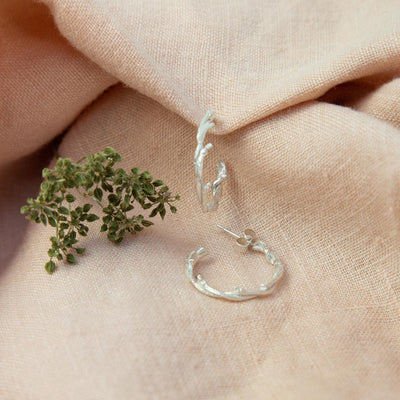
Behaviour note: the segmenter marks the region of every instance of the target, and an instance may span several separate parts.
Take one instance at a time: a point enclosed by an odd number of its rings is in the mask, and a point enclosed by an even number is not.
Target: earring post
[[[218,227],[226,232],[231,235],[239,239],[240,237],[240,236],[225,228],[218,224],[217,223],[217,227]]]

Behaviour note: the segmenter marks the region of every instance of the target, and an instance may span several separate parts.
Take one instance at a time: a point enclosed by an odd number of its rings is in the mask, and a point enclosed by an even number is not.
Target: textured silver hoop
[[[267,247],[265,243],[256,239],[256,235],[254,231],[247,228],[242,236],[237,235],[217,224],[217,226],[236,238],[236,243],[243,252],[250,248],[264,254],[268,263],[274,266],[274,273],[271,279],[267,282],[260,285],[258,289],[249,290],[239,287],[234,287],[232,291],[223,292],[209,286],[200,274],[194,277],[194,268],[197,262],[209,253],[202,247],[196,251],[191,252],[186,260],[186,275],[195,288],[205,295],[232,301],[242,301],[264,296],[271,294],[283,274],[283,265]]]
[[[207,131],[215,125],[213,121],[215,117],[214,111],[208,110],[206,114],[200,122],[197,134],[197,146],[194,157],[194,168],[197,179],[197,194],[203,211],[206,212],[215,210],[218,208],[219,202],[222,192],[222,181],[227,178],[226,167],[224,162],[218,162],[216,166],[217,174],[217,178],[212,184],[209,182],[205,185],[202,178],[204,159],[208,152],[212,147],[212,143],[208,143],[205,147],[203,144]],[[210,190],[211,192],[212,201],[208,202]]]

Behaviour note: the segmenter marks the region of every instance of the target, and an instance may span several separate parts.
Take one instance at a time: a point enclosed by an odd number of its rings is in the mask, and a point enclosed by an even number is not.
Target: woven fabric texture
[[[394,400],[400,398],[400,5],[398,0],[278,1],[251,0],[211,1],[48,0],[44,1],[17,0],[0,3],[0,194],[0,398],[6,400],[112,400],[234,400],[297,399]],[[181,197],[177,213],[115,247],[94,226],[83,243],[88,249],[75,266],[60,263],[52,277],[43,270],[51,229],[28,223],[18,212],[27,197],[36,196],[43,167],[54,164],[50,148],[44,146],[62,133],[57,153],[75,160],[111,145],[123,154],[123,168],[137,166],[162,179]],[[202,246],[212,254],[198,269],[213,286],[226,290],[236,285],[254,286],[265,280],[265,268],[261,255],[236,253],[233,240],[216,229],[217,223],[237,232],[253,228],[283,262],[286,273],[272,296],[236,304],[207,297],[195,290],[183,273],[187,255]],[[229,175],[218,211],[204,214],[196,198],[193,159],[198,124],[208,108],[214,110],[219,119],[206,139],[215,146],[206,160],[206,176],[212,180],[216,161],[225,161]]]

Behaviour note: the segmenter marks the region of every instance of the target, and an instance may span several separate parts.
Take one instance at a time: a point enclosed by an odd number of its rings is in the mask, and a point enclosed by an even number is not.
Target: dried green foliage
[[[41,185],[41,191],[36,199],[28,199],[27,204],[21,208],[21,214],[27,214],[27,218],[37,223],[48,224],[56,229],[55,236],[50,236],[51,248],[47,251],[50,259],[45,265],[46,272],[52,273],[56,266],[54,260],[65,260],[72,264],[76,263],[76,257],[71,253],[72,249],[78,254],[84,254],[85,248],[77,246],[79,236],[87,236],[89,229],[87,223],[93,222],[101,218],[92,210],[93,205],[88,203],[81,206],[74,207],[77,194],[94,199],[103,211],[101,232],[106,232],[108,239],[117,244],[121,243],[127,233],[135,234],[152,225],[151,221],[145,219],[143,215],[133,215],[130,211],[134,209],[134,204],[138,203],[142,208],[150,210],[149,217],[154,217],[158,214],[164,219],[168,207],[173,214],[178,210],[171,203],[179,199],[178,195],[172,196],[167,186],[159,179],[154,180],[151,174],[147,171],[140,173],[139,168],[132,168],[129,173],[120,168],[114,170],[114,163],[121,161],[121,155],[112,148],[108,146],[103,152],[97,153],[84,158],[75,163],[68,158],[59,158],[53,170],[45,168],[42,173],[44,179]]]

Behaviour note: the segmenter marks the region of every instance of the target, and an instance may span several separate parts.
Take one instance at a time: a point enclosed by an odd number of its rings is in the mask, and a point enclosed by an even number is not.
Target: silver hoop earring
[[[193,285],[197,289],[204,294],[212,297],[224,299],[232,301],[242,301],[264,296],[271,294],[283,274],[283,265],[267,247],[265,243],[256,239],[256,235],[254,231],[250,229],[246,229],[241,237],[219,225],[217,226],[236,238],[236,243],[243,252],[250,248],[264,254],[268,263],[274,266],[274,273],[271,279],[267,282],[260,285],[259,289],[249,290],[239,287],[235,287],[232,291],[224,292],[220,291],[209,286],[200,274],[195,277],[193,269],[199,260],[208,254],[206,250],[202,247],[196,251],[191,252],[186,261],[186,275]]]
[[[218,207],[220,198],[222,193],[222,189],[221,185],[223,180],[227,178],[226,167],[224,162],[218,162],[216,166],[217,170],[217,179],[211,184],[210,182],[204,184],[202,177],[204,159],[208,152],[212,147],[212,143],[208,143],[205,147],[203,144],[207,131],[215,125],[213,121],[215,117],[214,111],[208,110],[206,114],[200,122],[197,134],[197,146],[194,157],[194,168],[197,179],[197,193],[203,211],[206,212],[216,210]],[[212,201],[208,202],[210,190],[211,192]]]

